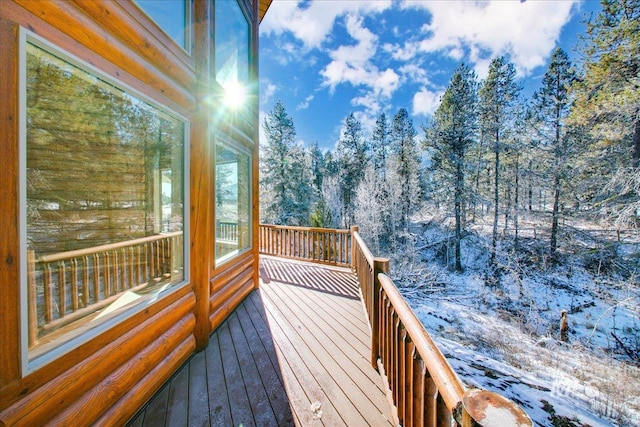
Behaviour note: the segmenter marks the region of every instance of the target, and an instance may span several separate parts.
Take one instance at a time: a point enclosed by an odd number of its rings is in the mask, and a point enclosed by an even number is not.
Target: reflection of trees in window
[[[185,123],[33,44],[26,43],[26,187],[27,274],[23,285],[27,287],[29,357],[38,357],[66,340],[90,330],[123,308],[151,300],[161,291],[184,281],[183,200]]]
[[[60,252],[147,236],[159,232],[168,216],[170,230],[182,230],[182,173],[184,124],[174,118],[36,47],[29,44],[27,60],[27,166],[28,233],[29,245],[39,253]],[[171,178],[168,208],[162,200],[163,179]]]
[[[250,247],[250,156],[225,144],[218,143],[216,147],[216,260],[220,260],[225,257],[229,257]]]

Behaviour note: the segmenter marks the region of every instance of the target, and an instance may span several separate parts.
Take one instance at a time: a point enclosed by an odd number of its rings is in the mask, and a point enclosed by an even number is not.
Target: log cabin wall
[[[210,95],[222,92],[214,77],[215,39],[215,1],[191,0],[192,26],[187,49],[181,48],[132,2],[121,0],[74,0],[56,1],[0,0],[0,166],[3,184],[0,188],[0,263],[0,425],[120,425],[126,422],[194,352],[207,346],[209,335],[257,284],[258,153],[256,96],[244,112],[230,118],[220,118],[221,101]],[[185,212],[186,281],[148,305],[79,343],[66,353],[32,369],[26,369],[24,355],[24,271],[26,252],[20,243],[21,188],[20,165],[20,80],[20,33],[24,29],[181,117],[188,125],[188,159],[184,189],[189,199],[189,210]],[[251,158],[251,242],[248,249],[223,263],[215,260],[215,143],[219,134],[243,147]],[[106,165],[127,160],[135,176],[123,174],[122,178],[133,190],[126,204],[134,207],[109,219],[122,225],[116,233],[129,239],[148,235],[155,226],[152,211],[135,208],[150,198],[144,157],[135,146],[128,152],[114,148],[113,139],[94,130],[102,124],[96,116],[77,128],[67,139],[75,143],[72,161],[90,158]],[[33,244],[45,247],[52,233],[64,234],[65,246],[48,245],[48,253],[78,249],[74,244],[99,245],[114,240],[113,227],[104,227],[96,220],[88,230],[80,225],[101,215],[97,210],[109,208],[108,192],[95,187],[86,197],[95,197],[92,213],[69,204],[61,222],[45,211],[31,229],[39,238]],[[47,166],[57,187],[44,187],[42,193],[63,195],[68,190],[86,191],[80,182],[69,182],[73,166],[53,162]],[[240,0],[240,5],[250,23],[249,80],[256,82],[258,1]],[[47,110],[61,107],[51,104],[41,109],[40,128],[69,125],[74,117],[68,114],[53,124]],[[78,107],[85,118],[97,114],[79,98]],[[42,100],[61,86],[42,87]],[[94,135],[91,149],[83,148],[91,131]],[[42,162],[42,156],[34,156],[29,162]],[[44,141],[54,148],[58,141]]]

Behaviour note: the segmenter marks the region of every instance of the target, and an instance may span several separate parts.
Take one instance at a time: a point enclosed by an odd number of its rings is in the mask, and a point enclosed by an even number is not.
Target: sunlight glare
[[[245,102],[246,97],[245,90],[244,86],[238,81],[234,81],[229,83],[225,89],[225,104],[234,109],[241,107]]]

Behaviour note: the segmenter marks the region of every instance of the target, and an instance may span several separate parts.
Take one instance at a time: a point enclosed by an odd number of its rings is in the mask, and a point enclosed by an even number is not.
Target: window
[[[234,90],[239,85],[246,85],[249,77],[249,42],[250,38],[249,29],[249,24],[236,0],[217,0],[215,4],[215,58],[216,80],[227,90]]]
[[[251,216],[250,193],[250,155],[225,143],[219,142],[216,146],[215,225],[215,249],[216,265],[223,263],[251,247],[251,239],[250,220]]]
[[[135,0],[139,7],[166,33],[180,46],[188,52],[190,52],[190,38],[191,18],[190,1],[180,0]]]
[[[22,242],[25,253],[23,295],[26,305],[28,361],[34,366],[52,357],[51,352],[62,353],[87,336],[98,332],[155,299],[161,294],[185,282],[185,215],[188,211],[185,170],[187,122],[147,100],[33,36],[25,36],[23,44],[23,137],[21,167],[22,188],[21,192]]]

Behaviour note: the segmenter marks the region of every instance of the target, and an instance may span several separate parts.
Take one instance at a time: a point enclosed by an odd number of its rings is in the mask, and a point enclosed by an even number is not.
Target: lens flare
[[[235,81],[230,83],[226,85],[225,90],[225,104],[233,109],[237,109],[244,105],[246,99],[246,95],[244,86],[239,82]]]

